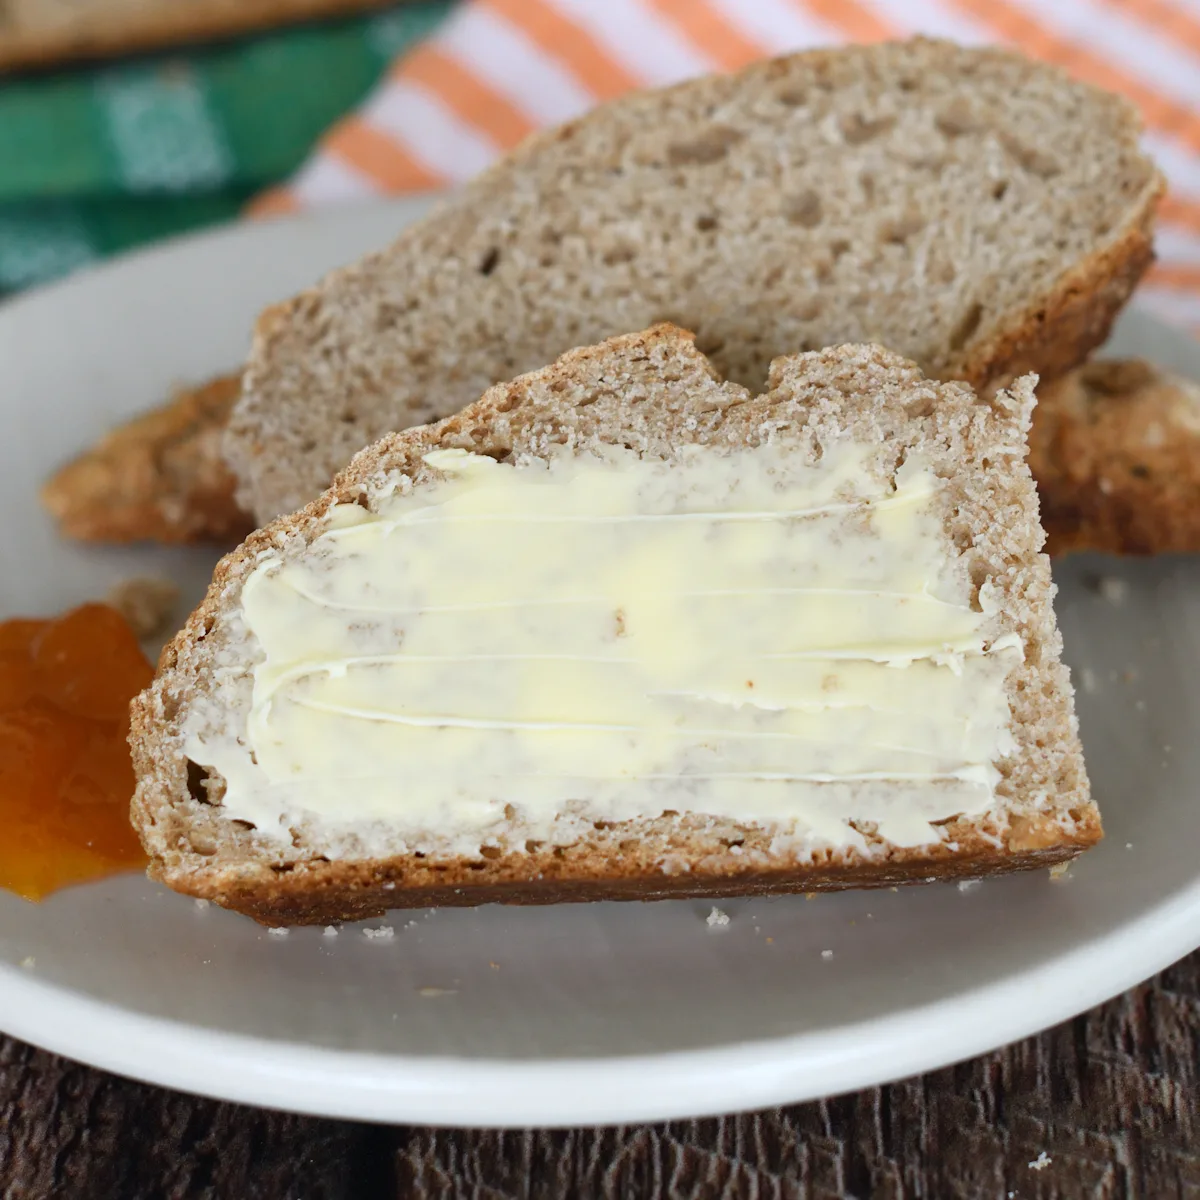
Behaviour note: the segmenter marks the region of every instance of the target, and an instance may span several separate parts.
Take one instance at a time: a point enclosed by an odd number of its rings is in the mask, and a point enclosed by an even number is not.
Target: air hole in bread
[[[637,255],[636,249],[628,244],[611,248],[603,253],[602,260],[605,265],[617,265],[632,261]]]
[[[905,245],[910,238],[925,228],[925,220],[913,212],[900,218],[887,222],[882,229],[882,241],[886,244]]]
[[[352,411],[346,411],[341,414],[339,418],[340,421],[345,424],[355,424],[358,420],[358,415]]]
[[[230,823],[245,831],[255,831],[257,826],[251,822],[240,819],[234,819]]]
[[[830,244],[830,251],[835,262],[851,250],[851,242],[846,239],[838,239]]]
[[[304,454],[312,453],[316,448],[317,442],[313,439],[305,439],[300,446],[300,452]]]
[[[739,131],[725,126],[713,126],[696,139],[672,144],[668,150],[668,162],[672,165],[705,165],[721,161],[725,157],[732,146],[743,139],[745,135]]]
[[[698,333],[695,344],[698,350],[707,356],[719,354],[725,348],[725,338],[719,334],[711,333]]]
[[[271,870],[277,874],[285,874],[293,872],[296,867],[296,863],[278,863],[271,865]]]
[[[209,775],[208,770],[188,758],[187,763],[187,789],[191,798],[199,803],[211,805],[211,801],[206,785]]]
[[[980,123],[968,113],[948,110],[935,116],[934,121],[935,128],[946,137],[952,139],[976,132],[980,129]]]
[[[786,88],[776,94],[777,100],[783,105],[787,107],[801,107],[805,105],[807,101],[807,94],[804,90],[795,88]]]
[[[485,870],[487,866],[487,862],[471,862],[467,864],[468,869],[472,871],[480,871]]]
[[[1008,179],[1003,179],[995,182],[992,187],[991,192],[992,199],[996,201],[1002,200],[1006,195],[1010,185]]]
[[[860,114],[854,114],[842,120],[841,129],[843,139],[847,144],[856,145],[868,142],[888,132],[895,124],[895,116],[884,116],[876,118],[868,118]]]
[[[815,191],[807,190],[797,196],[786,201],[784,211],[786,219],[790,222],[808,228],[813,228],[820,224],[823,216],[823,207],[820,197]]]
[[[539,851],[544,843],[538,840],[530,839],[525,841],[524,846],[526,853],[533,854]]]
[[[1141,464],[1134,464],[1129,470],[1131,475],[1140,479],[1148,479],[1151,475],[1151,471],[1149,467]]]
[[[503,856],[503,852],[498,846],[481,846],[480,853],[485,859],[492,860],[498,859]]]
[[[701,232],[709,232],[717,228],[719,221],[715,215],[705,214],[697,218],[696,223],[696,229]]]
[[[1024,143],[1008,133],[1001,133],[999,139],[1006,152],[1023,170],[1044,180],[1060,174],[1060,168],[1057,161],[1039,150]]]
[[[949,341],[949,346],[952,351],[960,351],[977,331],[980,326],[983,314],[983,306],[978,302],[974,302],[968,308],[952,332]]]
[[[500,250],[496,247],[491,247],[484,255],[479,264],[478,269],[479,274],[486,277],[492,273],[498,264],[500,257]]]

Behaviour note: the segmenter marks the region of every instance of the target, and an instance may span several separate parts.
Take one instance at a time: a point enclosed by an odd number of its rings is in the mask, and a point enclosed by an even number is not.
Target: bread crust
[[[1037,300],[1028,312],[1021,315],[1007,331],[973,349],[971,357],[952,375],[972,384],[977,391],[988,392],[1023,374],[1034,372],[1042,385],[1052,383],[1086,360],[1090,352],[1107,341],[1116,318],[1154,259],[1153,230],[1157,206],[1165,187],[1161,178],[1157,187],[1144,196],[1128,227],[1116,242],[1097,251],[1064,276],[1050,292]]]
[[[1034,549],[1040,539],[1032,480],[1014,449],[1027,426],[1032,397],[1029,381],[988,404],[961,385],[927,383],[913,365],[877,347],[846,347],[775,362],[769,395],[755,398],[736,385],[722,383],[682,330],[664,326],[569,353],[552,366],[491,389],[478,403],[439,423],[393,435],[360,454],[323,497],[260,531],[220,563],[204,602],[162,654],[155,684],[133,702],[130,740],[138,783],[132,818],[152,858],[151,874],[173,888],[218,902],[270,923],[325,922],[377,914],[385,908],[440,903],[680,896],[827,889],[986,874],[1063,861],[1100,839],[1100,820],[1089,796],[1052,614],[1048,563]],[[517,829],[508,841],[471,855],[417,850],[350,857],[326,854],[297,829],[287,843],[235,826],[189,774],[180,715],[212,684],[212,664],[249,671],[227,630],[243,582],[263,556],[301,552],[333,503],[371,503],[375,488],[437,478],[423,454],[439,446],[504,456],[517,451],[543,457],[564,447],[624,440],[654,457],[669,457],[680,443],[751,446],[785,428],[801,454],[808,439],[845,433],[853,426],[897,456],[918,437],[940,456],[956,520],[964,523],[973,567],[992,579],[1026,645],[1026,657],[1010,677],[1009,691],[1020,750],[1000,790],[1019,801],[1001,815],[947,822],[939,843],[913,848],[892,847],[867,827],[857,829],[868,850],[780,851],[775,828],[694,815],[569,826],[566,836],[531,842]],[[984,478],[961,468],[990,454],[1007,465]],[[857,413],[852,406],[863,388],[894,390]]]
[[[527,857],[518,876],[504,860],[484,860],[488,867],[466,859],[423,870],[409,857],[359,863],[302,862],[286,873],[263,867],[254,871],[198,872],[193,876],[165,872],[155,863],[149,874],[172,887],[244,914],[265,925],[320,925],[378,917],[395,908],[462,907],[491,903],[533,905],[591,901],[654,900],[809,893],[984,878],[1066,863],[1100,839],[1099,821],[1043,849],[1014,850],[981,840],[966,853],[899,852],[883,862],[855,863],[833,862],[793,868],[725,870],[669,874],[610,860],[588,877],[568,873],[578,865],[547,850]],[[635,822],[621,832],[625,841],[643,836]]]

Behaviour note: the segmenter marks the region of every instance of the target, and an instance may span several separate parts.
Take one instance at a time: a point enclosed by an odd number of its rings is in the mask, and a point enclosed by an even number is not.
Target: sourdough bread
[[[877,885],[1006,871],[1067,860],[1101,836],[1076,737],[1072,695],[1051,607],[1052,587],[1024,445],[1035,397],[1028,377],[983,402],[964,384],[931,382],[910,362],[876,346],[848,346],[776,359],[763,396],[721,380],[688,334],[667,325],[569,353],[551,366],[496,387],[454,417],[394,435],[365,450],[317,502],[258,531],[219,565],[206,600],[163,654],[157,679],[133,704],[131,743],[138,781],[132,816],[152,859],[151,874],[171,886],[279,925],[356,918],[407,905],[729,894]],[[887,553],[904,563],[936,550],[937,575],[894,601],[900,606],[952,603],[954,614],[979,626],[978,654],[895,648],[875,657],[837,636],[814,659],[833,662],[821,691],[861,667],[873,688],[956,687],[977,669],[1003,711],[984,798],[892,837],[886,806],[864,820],[853,790],[824,834],[785,806],[766,817],[660,794],[635,777],[632,809],[616,812],[582,789],[548,816],[515,793],[473,826],[459,826],[460,812],[489,799],[487,778],[469,792],[476,755],[440,754],[441,728],[465,723],[441,713],[411,745],[415,755],[436,754],[423,772],[415,758],[378,779],[392,746],[354,756],[350,778],[284,771],[270,783],[265,763],[287,740],[261,701],[259,686],[294,676],[273,659],[274,636],[254,595],[312,569],[316,583],[296,585],[304,615],[288,627],[312,673],[331,629],[364,638],[362,656],[320,671],[320,681],[357,680],[378,691],[379,676],[355,671],[426,664],[418,639],[433,607],[385,617],[387,588],[428,588],[446,578],[505,588],[553,567],[551,527],[572,512],[569,494],[551,492],[528,516],[534,541],[513,540],[506,503],[483,504],[498,546],[521,551],[472,577],[443,536],[430,543],[446,552],[417,569],[415,520],[445,520],[444,490],[465,462],[497,481],[560,480],[588,470],[606,487],[648,470],[660,491],[697,468],[737,467],[731,486],[708,486],[708,515],[683,500],[661,511],[691,513],[650,557],[630,533],[629,568],[618,587],[635,589],[683,544],[693,519],[751,523],[753,536],[825,537],[826,554],[739,555],[750,542],[714,543],[665,592],[711,576],[734,595],[745,563],[777,563],[784,584],[813,584],[846,544],[865,579]],[[742,670],[734,646],[768,637],[766,659],[798,658],[822,622],[801,620],[803,605],[828,601],[828,587],[769,587],[755,592],[756,618],[732,620],[709,642],[684,636],[683,660],[703,649],[706,668]],[[714,721],[750,720],[753,737],[768,736],[775,720],[810,720],[746,692],[702,697]],[[919,478],[928,481],[913,555],[890,541],[889,497]],[[840,482],[820,505],[765,518],[757,510],[792,477]],[[884,772],[859,787],[875,801],[945,801],[944,778],[913,783]],[[501,660],[526,626],[550,640],[556,628],[517,603],[494,639]],[[425,809],[428,775],[450,767],[468,772],[462,801]],[[636,645],[642,612],[618,605],[605,650]],[[600,586],[600,554],[567,568],[583,599]],[[352,715],[347,735],[378,727],[378,717],[316,699],[310,710]],[[684,630],[702,599],[676,601],[660,628]],[[385,559],[358,558],[362,531],[385,538]],[[470,700],[511,677],[512,665],[497,661]],[[310,782],[325,789],[311,807],[279,796]],[[986,723],[985,706],[968,688],[956,713]],[[831,628],[866,594],[860,591],[822,612]],[[592,695],[583,676],[561,694],[571,706]],[[832,777],[813,775],[802,795],[824,797]],[[404,684],[382,698],[400,712],[411,697]],[[466,623],[451,641],[478,636],[489,626]],[[352,816],[368,790],[383,807]],[[315,596],[304,589],[338,585],[350,594]],[[877,580],[866,602],[896,596]],[[839,707],[819,701],[814,722]]]
[[[455,412],[494,382],[542,365],[567,349],[668,319],[689,327],[724,378],[759,389],[773,357],[845,342],[879,342],[915,361],[932,377],[964,379],[979,388],[1029,369],[1048,379],[1076,365],[1102,339],[1151,257],[1150,229],[1161,176],[1138,148],[1138,120],[1129,103],[1009,51],[917,41],[807,52],[662,90],[626,96],[560,128],[536,135],[392,244],[261,316],[224,452],[240,482],[239,500],[261,523],[312,500],[359,449],[387,433]]]

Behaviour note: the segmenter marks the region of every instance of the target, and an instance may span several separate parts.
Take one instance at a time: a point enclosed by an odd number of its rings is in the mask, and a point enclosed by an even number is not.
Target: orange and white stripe
[[[256,215],[284,212],[390,194],[441,189],[468,179],[535,130],[567,120],[632,88],[663,85],[710,71],[733,70],[764,56],[843,41],[872,41],[920,33],[969,43],[1003,42],[1062,66],[1075,76],[1125,94],[1140,108],[1147,126],[1146,143],[1170,179],[1171,190],[1161,209],[1160,259],[1139,294],[1154,309],[1200,329],[1200,0],[850,0],[505,0],[463,0],[430,40],[401,58],[360,109],[331,129],[293,180],[259,198],[251,208]]]

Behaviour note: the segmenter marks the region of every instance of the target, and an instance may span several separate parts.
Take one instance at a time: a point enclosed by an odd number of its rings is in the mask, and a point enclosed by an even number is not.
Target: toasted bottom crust
[[[992,847],[979,840],[971,851],[953,853],[943,846],[898,852],[890,858],[870,862],[837,860],[800,865],[742,867],[733,856],[707,860],[703,870],[648,868],[646,864],[609,863],[603,873],[582,876],[578,863],[549,851],[470,863],[454,860],[428,865],[409,857],[363,862],[305,861],[281,869],[254,864],[213,873],[200,866],[170,868],[156,860],[148,874],[174,889],[237,911],[269,926],[328,924],[383,916],[389,909],[500,904],[528,905],[609,900],[657,900],[819,892],[971,879],[1053,866],[1072,860],[1103,837],[1094,809],[1071,835],[1055,828],[1059,841],[1041,845],[1050,830],[1026,828],[1022,836],[1009,836],[1006,845]]]

